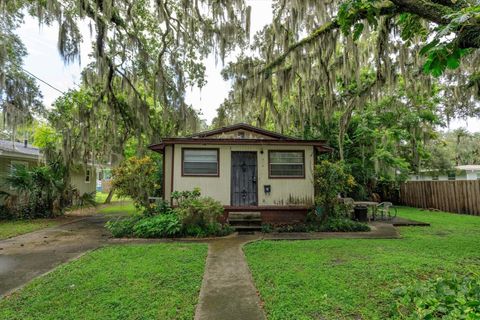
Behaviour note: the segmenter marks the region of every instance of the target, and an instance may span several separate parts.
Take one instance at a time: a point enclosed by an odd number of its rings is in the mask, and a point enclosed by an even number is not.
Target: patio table
[[[371,209],[371,216],[372,220],[375,220],[375,218],[377,211],[378,202],[370,201],[355,201],[354,204],[356,206],[366,206],[366,207]]]

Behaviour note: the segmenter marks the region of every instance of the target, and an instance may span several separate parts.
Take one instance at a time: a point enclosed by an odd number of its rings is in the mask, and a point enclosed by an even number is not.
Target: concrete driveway
[[[14,289],[26,283],[34,278],[51,270],[57,266],[81,255],[87,251],[98,247],[107,242],[109,235],[108,231],[104,227],[105,222],[111,217],[97,215],[79,219],[69,223],[54,227],[44,229],[9,239],[0,241],[0,298]]]

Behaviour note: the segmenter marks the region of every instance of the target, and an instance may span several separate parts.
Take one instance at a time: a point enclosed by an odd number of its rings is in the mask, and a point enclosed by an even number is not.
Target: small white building
[[[260,213],[263,222],[274,223],[287,223],[304,220],[314,204],[314,166],[317,154],[332,151],[323,140],[303,140],[293,138],[241,123],[215,130],[200,133],[187,137],[163,138],[159,144],[152,145],[149,149],[163,154],[163,198],[170,202],[173,191],[182,191],[200,188],[202,195],[212,197],[223,205],[227,215],[232,212],[251,212]]]
[[[462,180],[480,180],[480,165],[461,165],[457,166],[448,174],[444,172],[440,172],[435,170],[420,170],[420,174],[414,174],[410,175],[409,181],[431,181]]]

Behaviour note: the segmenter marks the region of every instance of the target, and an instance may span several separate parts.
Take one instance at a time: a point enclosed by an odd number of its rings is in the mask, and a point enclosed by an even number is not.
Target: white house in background
[[[480,165],[462,165],[454,167],[456,170],[452,170],[449,174],[433,170],[421,170],[419,174],[414,174],[410,175],[409,181],[432,181],[461,180],[480,180]]]
[[[19,166],[32,167],[44,164],[45,160],[39,149],[29,144],[27,140],[23,142],[15,142],[8,140],[0,140],[0,190],[11,192],[11,190],[7,190],[3,180],[15,166]],[[96,172],[95,167],[91,166],[84,167],[82,166],[77,166],[70,173],[72,186],[76,188],[80,195],[93,192],[96,190]]]

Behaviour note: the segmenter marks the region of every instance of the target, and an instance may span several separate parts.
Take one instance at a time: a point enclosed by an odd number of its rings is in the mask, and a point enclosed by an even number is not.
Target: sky
[[[81,48],[81,63],[76,62],[72,64],[65,65],[57,49],[58,25],[46,26],[39,26],[36,19],[26,16],[24,24],[17,31],[29,53],[24,62],[24,69],[55,87],[58,91],[37,80],[43,95],[44,103],[48,108],[61,93],[74,88],[80,83],[80,72],[90,62],[91,42],[90,29],[87,22],[80,24],[81,31],[84,39]],[[216,110],[227,96],[231,86],[230,82],[224,81],[220,73],[223,67],[220,60],[216,64],[214,56],[210,56],[205,60],[207,84],[202,88],[187,88],[186,102],[202,112],[202,116],[209,125],[216,114]],[[252,6],[251,23],[251,36],[272,21],[271,0],[246,0],[247,4]],[[449,130],[464,127],[473,132],[480,132],[480,119],[455,119],[450,124]],[[235,53],[226,58],[226,62],[235,60]]]

